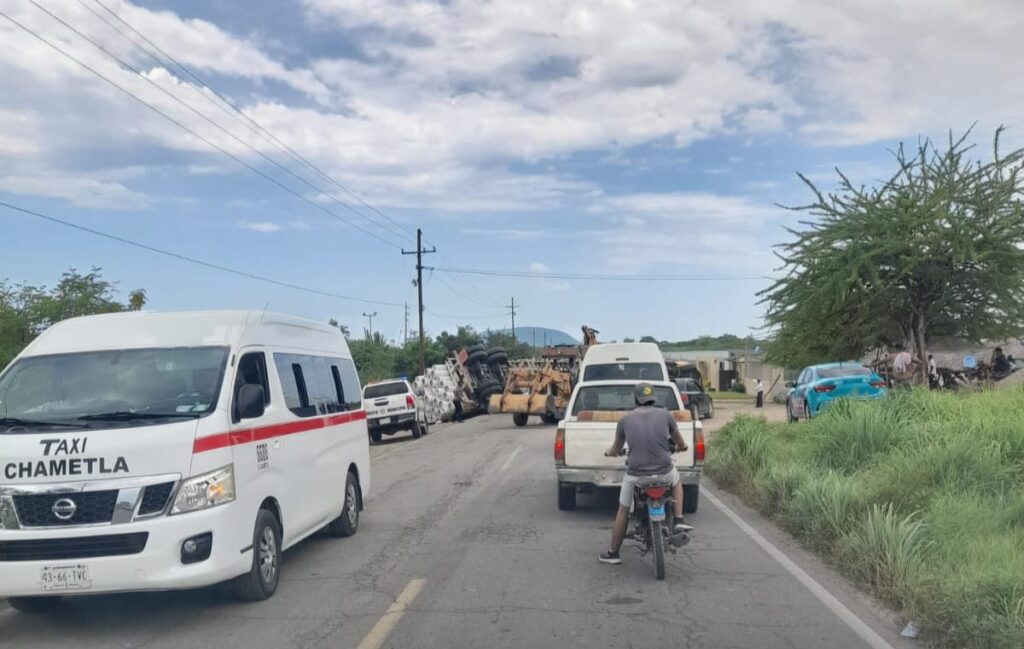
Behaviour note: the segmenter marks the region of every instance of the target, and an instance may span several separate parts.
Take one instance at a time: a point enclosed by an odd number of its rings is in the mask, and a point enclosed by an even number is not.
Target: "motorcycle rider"
[[[639,477],[663,475],[672,483],[674,512],[674,533],[688,533],[692,528],[684,523],[682,513],[683,495],[682,484],[672,458],[671,442],[677,451],[684,451],[688,448],[671,413],[657,406],[654,388],[650,383],[638,383],[634,388],[634,397],[636,409],[622,417],[618,422],[615,440],[611,448],[605,452],[605,456],[614,457],[620,455],[624,445],[628,444],[627,467],[620,490],[619,505],[614,524],[610,549],[598,557],[601,562],[616,565],[621,563],[619,552],[626,531],[629,513],[633,500],[634,487]]]

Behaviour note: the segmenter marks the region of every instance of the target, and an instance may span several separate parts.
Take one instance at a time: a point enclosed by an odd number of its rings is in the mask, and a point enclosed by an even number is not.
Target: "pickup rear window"
[[[581,387],[572,409],[572,415],[576,415],[582,411],[630,411],[636,408],[633,392],[633,385],[609,385]],[[679,410],[678,401],[674,390],[667,387],[655,386],[656,405],[669,410]]]
[[[627,363],[592,364],[584,369],[583,381],[628,380],[663,381],[667,380],[661,363]]]
[[[370,399],[405,394],[409,392],[406,384],[402,382],[397,382],[393,383],[386,383],[367,386],[364,391],[364,398]]]

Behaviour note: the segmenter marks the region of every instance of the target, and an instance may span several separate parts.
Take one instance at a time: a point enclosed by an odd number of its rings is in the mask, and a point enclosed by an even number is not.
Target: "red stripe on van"
[[[239,445],[323,428],[366,419],[366,414],[364,410],[348,412],[255,428],[244,429],[197,438],[194,442],[193,453],[199,453],[235,445]]]

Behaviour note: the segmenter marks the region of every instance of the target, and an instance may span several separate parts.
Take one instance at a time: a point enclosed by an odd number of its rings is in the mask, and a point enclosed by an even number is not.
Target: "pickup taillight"
[[[695,463],[703,463],[705,459],[705,440],[703,432],[701,429],[695,429]]]
[[[565,442],[564,438],[565,434],[565,429],[559,426],[556,430],[554,445],[554,457],[556,464],[564,464],[565,460]]]
[[[408,408],[415,408],[415,403],[414,399],[412,395],[407,395],[406,398],[406,404]]]

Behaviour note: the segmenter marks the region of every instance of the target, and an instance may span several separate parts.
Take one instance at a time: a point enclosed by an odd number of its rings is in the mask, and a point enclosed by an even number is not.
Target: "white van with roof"
[[[582,361],[579,372],[578,382],[627,380],[642,381],[669,381],[667,367],[663,354],[656,343],[605,343],[589,347]]]
[[[37,337],[0,375],[0,595],[20,610],[49,610],[65,595],[192,588],[231,580],[239,597],[254,600],[269,598],[277,588],[283,551],[323,528],[334,537],[354,535],[370,484],[369,448],[359,380],[345,339],[337,329],[311,321],[257,310],[169,313],[135,312],[84,317],[59,322]]]

